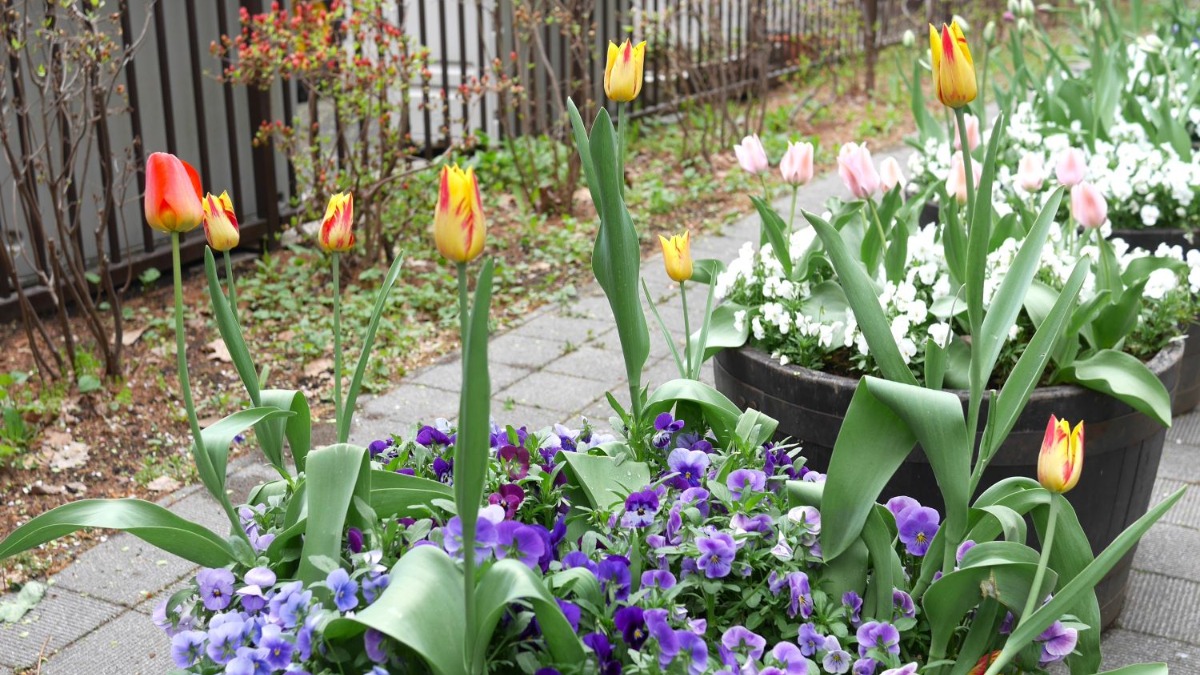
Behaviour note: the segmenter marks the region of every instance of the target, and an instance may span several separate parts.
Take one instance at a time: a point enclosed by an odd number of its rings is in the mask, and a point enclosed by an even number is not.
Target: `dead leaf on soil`
[[[51,470],[63,470],[77,467],[83,465],[88,460],[90,447],[86,444],[75,440],[70,434],[58,430],[52,429],[44,432],[42,442],[42,452]]]
[[[326,358],[322,358],[313,361],[306,366],[304,370],[304,376],[311,378],[316,377],[329,372],[333,364],[333,360]]]
[[[87,487],[83,482],[74,481],[66,484],[65,487],[68,491],[74,494],[81,494],[87,492]]]
[[[59,485],[50,485],[39,482],[30,487],[31,493],[37,495],[58,495],[66,493],[66,487]]]
[[[147,330],[147,326],[143,326],[135,329],[127,329],[123,332],[122,339],[122,344],[127,347],[132,345],[138,341],[142,335]]]
[[[180,482],[169,476],[162,475],[149,482],[146,486],[148,490],[155,492],[167,492],[176,490],[181,486]]]
[[[217,339],[205,345],[206,350],[212,352],[208,355],[208,359],[212,361],[218,361],[231,364],[232,360],[230,353],[223,340]]]

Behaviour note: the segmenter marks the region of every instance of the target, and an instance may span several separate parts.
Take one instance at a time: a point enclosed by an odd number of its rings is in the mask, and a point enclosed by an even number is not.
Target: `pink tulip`
[[[867,199],[880,188],[881,179],[874,164],[870,153],[865,144],[859,145],[851,142],[843,145],[839,151],[838,160],[838,170],[841,177],[848,190],[858,199]]]
[[[804,142],[800,143],[789,143],[788,149],[781,160],[780,165],[780,171],[784,181],[795,186],[804,185],[811,181],[814,171],[813,165],[814,149],[811,143]]]
[[[907,183],[900,165],[898,161],[893,157],[888,157],[881,161],[879,170],[882,186],[885,191],[890,191],[898,185],[902,190]]]
[[[1056,168],[1056,175],[1059,182],[1065,186],[1075,186],[1085,179],[1087,171],[1087,164],[1086,159],[1082,151],[1076,148],[1068,148],[1058,156]]]
[[[1106,222],[1108,209],[1106,199],[1095,186],[1085,181],[1074,185],[1071,190],[1071,215],[1083,227],[1091,229],[1098,228]]]
[[[744,137],[741,143],[733,147],[739,163],[744,170],[752,174],[758,174],[765,171],[769,168],[769,161],[762,143],[757,134]]]
[[[979,118],[969,113],[965,115],[965,128],[970,151],[974,151],[981,143],[980,124]],[[955,149],[961,149],[961,133],[955,133],[954,145]]]
[[[1045,170],[1040,155],[1030,153],[1023,156],[1019,163],[1016,178],[1017,185],[1027,192],[1037,192],[1041,190],[1045,179]]]
[[[952,156],[950,171],[946,181],[946,188],[949,193],[953,194],[960,205],[966,203],[968,199],[965,167],[962,152],[958,151]],[[978,186],[981,176],[981,165],[977,162],[972,162],[972,171],[974,178],[974,185]]]

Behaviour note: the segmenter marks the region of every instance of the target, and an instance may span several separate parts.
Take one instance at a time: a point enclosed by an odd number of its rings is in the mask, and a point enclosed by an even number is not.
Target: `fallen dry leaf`
[[[149,482],[146,486],[148,490],[156,492],[168,492],[176,490],[181,486],[180,482],[168,476],[162,475]]]
[[[75,482],[70,482],[65,485],[66,489],[70,492],[74,494],[79,494],[83,493],[87,491],[87,487],[83,482],[73,481]]]
[[[124,330],[122,337],[122,344],[127,347],[132,345],[138,341],[147,328],[146,325],[138,328]]]
[[[326,358],[322,358],[313,361],[306,365],[304,371],[304,375],[309,378],[316,377],[329,372],[333,365],[333,360]]]
[[[43,432],[42,445],[42,452],[51,470],[63,470],[77,467],[88,461],[90,448],[87,444],[74,440],[70,434],[54,429]]]
[[[31,493],[38,495],[56,495],[63,494],[67,491],[65,487],[60,485],[49,485],[39,482],[31,486]]]
[[[206,350],[212,352],[208,355],[208,359],[212,361],[218,361],[226,363],[232,363],[232,358],[223,340],[217,339],[205,345]]]

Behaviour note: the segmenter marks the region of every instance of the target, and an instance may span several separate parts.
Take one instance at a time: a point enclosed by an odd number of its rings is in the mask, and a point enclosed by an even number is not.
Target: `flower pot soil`
[[[1073,385],[1038,387],[1012,432],[985,472],[978,492],[1003,479],[1016,476],[1036,478],[1038,455],[1049,415],[1085,423],[1086,450],[1082,477],[1077,487],[1065,496],[1074,505],[1095,554],[1104,549],[1119,533],[1147,511],[1167,430],[1149,417],[1104,394]],[[739,407],[756,409],[780,421],[778,436],[800,442],[810,467],[825,471],[858,380],[794,366],[785,366],[753,346],[721,351],[714,360],[716,387]],[[895,474],[879,499],[907,494],[925,505],[944,510],[929,461],[918,446]],[[1130,552],[1096,588],[1104,627],[1110,625],[1121,612],[1134,552]],[[1147,364],[1171,392],[1177,386],[1184,345],[1172,343]],[[968,393],[956,391],[966,409]],[[986,420],[987,404],[985,399],[982,420]]]

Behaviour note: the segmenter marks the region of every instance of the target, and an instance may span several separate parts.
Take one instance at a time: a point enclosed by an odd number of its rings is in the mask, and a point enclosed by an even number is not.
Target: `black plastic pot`
[[[1174,393],[1172,412],[1176,416],[1188,413],[1200,405],[1200,323],[1194,322],[1189,326],[1178,386]],[[1163,243],[1172,246],[1181,246],[1185,252],[1194,249],[1200,249],[1200,233],[1195,233],[1189,238],[1189,230],[1173,228],[1149,228],[1137,230],[1115,230],[1112,236],[1121,238],[1132,246],[1142,248],[1153,252]]]
[[[1106,547],[1117,535],[1147,511],[1167,430],[1149,417],[1104,394],[1073,385],[1037,388],[1011,433],[983,475],[980,490],[1010,476],[1036,477],[1038,455],[1049,415],[1085,423],[1086,452],[1081,480],[1068,496],[1096,554]],[[762,350],[745,347],[719,352],[714,361],[716,387],[741,408],[754,408],[780,421],[777,436],[802,442],[802,454],[814,469],[825,471],[858,380],[792,366],[782,366]],[[929,461],[918,447],[898,470],[880,498],[905,495],[943,511],[942,500]],[[1121,611],[1134,552],[1130,552],[1096,588],[1104,627],[1112,623]],[[1176,387],[1184,345],[1173,343],[1147,364],[1171,392]],[[968,393],[957,391],[965,407]],[[982,419],[986,420],[986,399]]]

